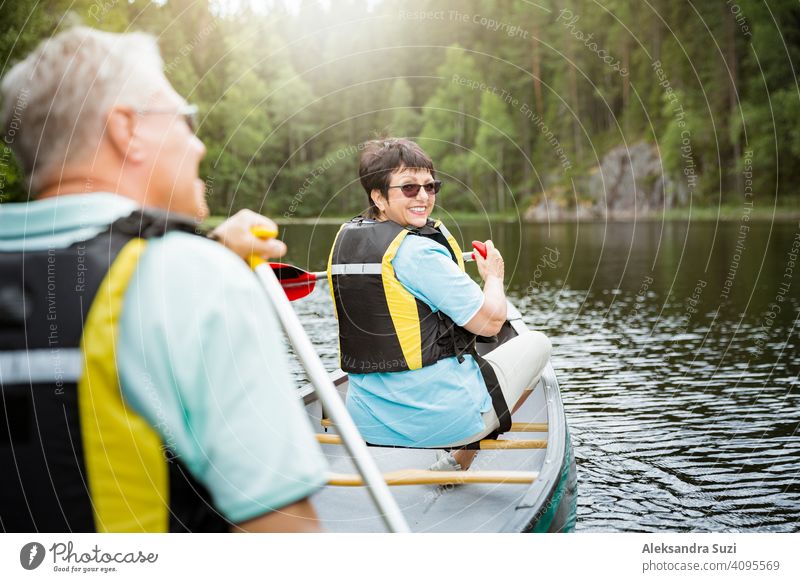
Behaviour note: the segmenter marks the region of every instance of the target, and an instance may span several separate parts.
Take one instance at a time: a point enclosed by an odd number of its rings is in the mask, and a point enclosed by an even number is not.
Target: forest
[[[570,208],[598,194],[574,187],[593,174],[609,151],[642,143],[656,149],[666,189],[683,192],[684,196],[668,196],[666,204],[705,207],[742,204],[748,191],[757,206],[797,206],[800,171],[800,94],[795,63],[800,62],[800,4],[795,0],[748,0],[703,2],[688,0],[484,0],[256,1],[238,0],[55,0],[47,2],[7,2],[0,4],[0,50],[3,73],[49,35],[76,23],[111,31],[147,30],[158,38],[168,79],[200,112],[198,133],[209,150],[201,168],[213,214],[226,215],[245,206],[280,217],[348,216],[358,212],[366,202],[356,176],[360,143],[382,135],[414,138],[431,155],[444,185],[438,203],[451,212],[516,215],[548,193]],[[0,201],[26,200],[29,195],[5,143],[0,147]]]

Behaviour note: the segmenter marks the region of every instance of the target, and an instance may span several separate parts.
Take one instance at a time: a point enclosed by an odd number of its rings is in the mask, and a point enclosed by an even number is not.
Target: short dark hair
[[[384,197],[388,199],[388,188],[391,175],[402,168],[428,170],[435,179],[435,172],[431,158],[413,141],[402,138],[390,138],[369,141],[362,145],[362,151],[359,162],[359,171],[360,181],[367,194],[369,207],[364,214],[366,218],[376,218],[379,214],[371,195],[373,189],[379,189]]]

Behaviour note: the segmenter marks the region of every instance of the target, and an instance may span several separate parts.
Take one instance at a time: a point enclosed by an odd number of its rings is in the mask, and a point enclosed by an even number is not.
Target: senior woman
[[[481,358],[474,349],[476,336],[496,336],[506,320],[507,304],[504,292],[504,266],[501,254],[488,240],[486,259],[476,253],[477,268],[484,283],[483,289],[465,273],[460,247],[444,225],[430,218],[440,189],[431,158],[414,142],[404,139],[385,139],[364,143],[359,168],[360,180],[369,200],[369,209],[340,228],[330,254],[328,274],[339,327],[340,365],[349,375],[348,408],[366,442],[377,445],[457,449],[456,453],[441,453],[431,469],[443,470],[467,469],[477,451],[460,448],[508,428],[511,414],[519,407],[536,384],[552,350],[548,338],[539,332],[529,332],[511,340]]]

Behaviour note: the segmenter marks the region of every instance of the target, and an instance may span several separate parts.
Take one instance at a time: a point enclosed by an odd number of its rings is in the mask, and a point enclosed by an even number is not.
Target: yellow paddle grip
[[[273,229],[261,226],[251,228],[251,232],[258,238],[266,240],[278,237],[278,231]],[[254,269],[258,266],[266,261],[261,257],[252,253],[248,258],[248,262],[251,268]]]

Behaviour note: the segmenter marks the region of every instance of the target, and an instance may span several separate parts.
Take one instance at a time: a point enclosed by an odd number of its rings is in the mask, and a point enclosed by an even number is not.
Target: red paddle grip
[[[487,251],[486,246],[483,242],[475,240],[477,241],[472,241],[472,245],[475,250],[485,259],[487,255]],[[473,259],[475,258],[475,254],[473,251]]]

